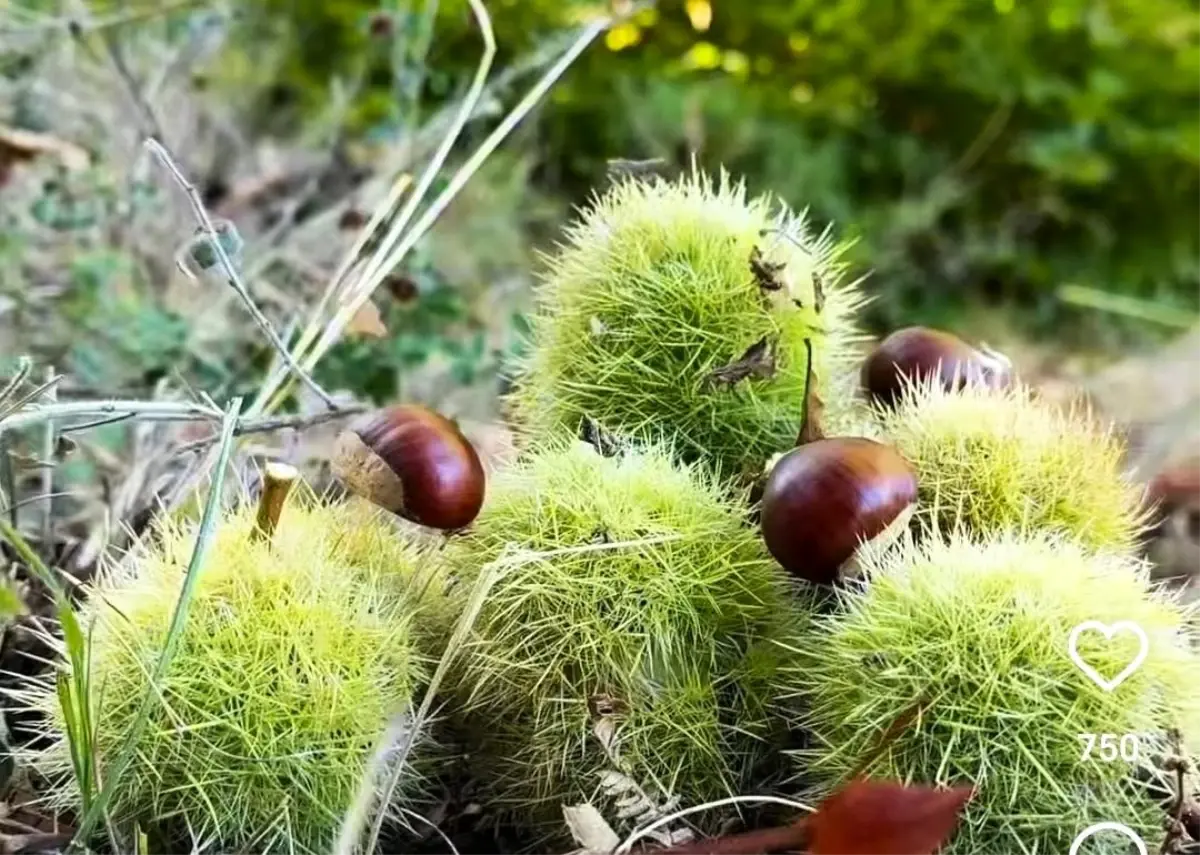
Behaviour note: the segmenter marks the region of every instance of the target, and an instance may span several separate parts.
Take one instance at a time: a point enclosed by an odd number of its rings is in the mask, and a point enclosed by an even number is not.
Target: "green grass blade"
[[[1178,329],[1188,329],[1196,323],[1197,318],[1194,312],[1184,309],[1079,285],[1069,284],[1059,287],[1058,298],[1066,303]]]
[[[65,589],[58,578],[41,559],[21,534],[8,520],[0,516],[0,536],[9,542],[18,556],[42,583],[46,585],[54,595],[56,602],[61,610],[67,599]]]
[[[25,604],[13,583],[7,579],[0,579],[0,624],[28,612]]]
[[[71,671],[69,677],[60,673],[58,684],[60,704],[67,728],[67,734],[77,781],[85,811],[90,807],[94,793],[95,772],[94,733],[91,727],[91,697],[88,688],[88,677],[90,666],[87,641],[74,612],[65,601],[59,604],[58,614]]]
[[[41,559],[16,528],[8,521],[0,516],[0,535],[11,544],[17,554],[38,579],[50,589],[55,600],[57,618],[63,630],[64,642],[71,667],[70,677],[60,673],[56,687],[64,719],[67,740],[73,768],[84,805],[89,805],[93,795],[95,776],[95,764],[88,684],[87,644],[64,587],[55,573]]]
[[[236,398],[230,404],[223,419],[218,456],[195,544],[187,569],[184,581],[169,627],[165,644],[151,676],[150,685],[143,699],[129,737],[119,751],[110,769],[105,772],[103,786],[90,808],[85,814],[76,834],[76,841],[85,843],[97,820],[102,816],[116,788],[120,785],[123,772],[135,754],[139,737],[148,721],[151,709],[159,694],[160,686],[185,625],[190,604],[201,569],[205,561],[213,539],[225,474],[234,444],[234,431],[238,422],[242,398]]]
[[[87,767],[89,763],[79,733],[79,718],[76,714],[76,708],[68,674],[61,672],[56,676],[56,688],[60,707],[63,713],[65,732],[74,774],[81,793],[81,797],[85,810],[89,806],[92,793],[88,785],[89,773]]]

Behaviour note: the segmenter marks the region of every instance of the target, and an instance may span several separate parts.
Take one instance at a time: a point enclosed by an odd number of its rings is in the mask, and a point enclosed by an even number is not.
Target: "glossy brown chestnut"
[[[972,382],[998,388],[1011,383],[1011,364],[1005,356],[991,349],[973,347],[953,334],[939,330],[917,326],[900,329],[886,337],[863,363],[861,378],[863,387],[874,400],[886,406],[892,405],[899,397],[904,387],[904,377],[919,381],[936,376],[944,389],[953,390]]]
[[[893,448],[865,438],[828,438],[797,447],[785,454],[772,468],[763,492],[761,522],[764,539],[771,554],[789,573],[819,584],[831,584],[838,579],[840,569],[862,543],[883,533],[917,497],[917,477],[908,462]]]
[[[1149,482],[1146,492],[1146,503],[1155,515],[1164,517],[1190,504],[1200,504],[1200,458],[1178,463],[1155,475]]]
[[[452,530],[464,527],[473,521],[482,507],[485,490],[485,472],[476,450],[452,421],[433,411],[418,405],[398,405],[370,414],[353,424],[338,437],[331,464],[334,474],[353,492],[410,521],[437,529]]]

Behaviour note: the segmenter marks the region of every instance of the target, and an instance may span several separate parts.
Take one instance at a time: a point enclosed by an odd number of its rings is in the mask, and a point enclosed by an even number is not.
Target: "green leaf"
[[[0,581],[0,620],[8,620],[28,613],[27,607],[11,581],[12,580],[5,579]]]

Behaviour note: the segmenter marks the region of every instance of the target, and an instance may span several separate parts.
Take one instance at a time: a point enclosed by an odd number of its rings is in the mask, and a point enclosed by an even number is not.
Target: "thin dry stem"
[[[601,19],[588,26],[556,64],[551,68],[453,176],[445,189],[433,202],[396,248],[369,276],[365,273],[353,290],[353,297],[328,325],[313,351],[305,360],[306,365],[313,366],[338,339],[345,327],[391,270],[397,266],[432,226],[461,189],[499,145],[595,38],[608,29],[617,20],[610,17]]]
[[[231,285],[257,324],[292,372],[332,410],[337,410],[337,405],[328,393],[297,363],[268,320],[255,303],[220,240],[217,231],[196,187],[188,180],[163,144],[155,138],[147,138],[144,144],[170,172],[187,197],[213,250],[219,259]]]
[[[354,284],[346,289],[346,298],[338,312],[325,326],[312,348],[297,347],[297,354],[304,352],[300,362],[310,371],[339,339],[345,327],[390,271],[394,270],[455,198],[464,185],[592,42],[614,24],[652,4],[632,4],[618,15],[602,18],[586,26],[558,60],[538,81],[455,173],[446,187],[402,238],[398,246],[381,261],[383,246],[377,250]],[[284,378],[280,372],[270,377],[260,390],[250,412],[256,415],[263,411],[270,411],[281,402],[279,393]],[[394,188],[393,193],[371,218],[376,226],[390,214],[404,188]],[[311,342],[315,333],[316,315],[301,338],[301,342]],[[353,264],[353,254],[345,261],[337,279],[347,274]],[[468,97],[461,111],[468,115],[475,105]],[[451,136],[451,143],[457,139],[461,126]],[[327,294],[334,292],[331,284]],[[370,227],[364,234],[374,231]]]
[[[334,411],[327,411],[308,416],[293,416],[258,419],[243,419],[234,431],[235,437],[290,429],[299,430],[316,426],[340,419],[351,417],[364,412],[367,408],[361,405],[348,405]],[[212,436],[174,447],[170,452],[173,457],[210,447],[218,438],[219,434],[215,433]]]
[[[158,113],[145,95],[141,84],[134,76],[127,63],[119,43],[110,32],[101,32],[99,36],[104,45],[106,54],[116,75],[121,81],[130,99],[141,118],[145,133],[166,140]],[[71,31],[80,42],[84,37],[81,29],[72,27]]]
[[[359,233],[354,243],[338,267],[317,304],[310,314],[310,320],[295,347],[295,353],[302,354],[311,346],[319,331],[319,322],[330,302],[336,294],[365,246],[388,215],[393,210],[411,183],[411,175],[401,174],[393,183],[383,204],[375,208],[367,224]],[[280,370],[272,371],[251,407],[251,412],[257,413],[262,409],[272,409],[266,406],[270,398],[278,388],[286,375],[286,366],[281,366]]]
[[[418,181],[417,185],[363,272],[361,290],[374,289],[370,284],[384,270],[384,275],[395,265],[388,265],[389,253],[410,222],[421,200],[427,192],[450,153],[476,104],[481,96],[496,53],[496,42],[489,14],[480,0],[468,0],[484,41],[484,51],[465,99],[455,118],[450,131],[444,138]]]
[[[637,841],[648,836],[658,829],[689,815],[723,806],[742,803],[751,804],[777,804],[790,807],[810,813],[814,811],[812,807],[797,801],[773,796],[734,796],[719,800],[690,807],[660,818],[647,826],[633,833],[615,849],[613,855],[626,855]]]
[[[219,421],[223,415],[221,411],[204,404],[184,402],[167,402],[124,400],[80,401],[30,406],[6,417],[0,417],[0,432],[12,432],[38,425],[46,421],[85,416],[118,416],[133,415],[146,420],[210,420]]]
[[[41,472],[41,492],[44,496],[41,541],[43,550],[51,550],[53,530],[53,480],[54,470],[51,464],[55,456],[56,437],[55,426],[52,421],[47,421],[44,428],[42,450],[42,460],[46,464]],[[56,377],[53,367],[47,367],[45,384],[46,388],[45,401],[52,406],[57,400],[57,383],[54,382]]]

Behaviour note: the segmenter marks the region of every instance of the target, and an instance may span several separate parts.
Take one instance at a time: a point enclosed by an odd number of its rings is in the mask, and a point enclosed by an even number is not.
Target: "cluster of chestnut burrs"
[[[761,520],[764,540],[772,555],[788,572],[819,584],[833,583],[861,545],[899,526],[917,500],[918,486],[915,469],[893,447],[864,437],[822,437],[796,446],[771,464],[762,495]],[[975,348],[950,333],[923,327],[909,327],[890,334],[865,360],[861,374],[862,390],[877,406],[894,406],[909,385],[934,381],[949,391],[970,383],[999,389],[1012,381],[1011,363],[1005,356],[988,348]]]
[[[822,437],[819,428],[802,432],[801,443],[770,462],[761,493],[760,517],[763,539],[773,557],[790,573],[817,584],[833,584],[860,546],[899,525],[917,500],[917,476],[912,466],[891,446],[863,437]],[[348,489],[403,518],[429,528],[452,532],[468,527],[484,505],[486,474],[480,456],[454,421],[422,405],[401,404],[370,413],[348,427],[338,439],[330,468]],[[878,406],[894,405],[908,385],[932,381],[951,391],[973,383],[999,389],[1012,383],[1012,363],[1002,354],[987,347],[973,347],[951,333],[924,327],[909,327],[890,334],[865,359],[860,376],[864,393]]]

